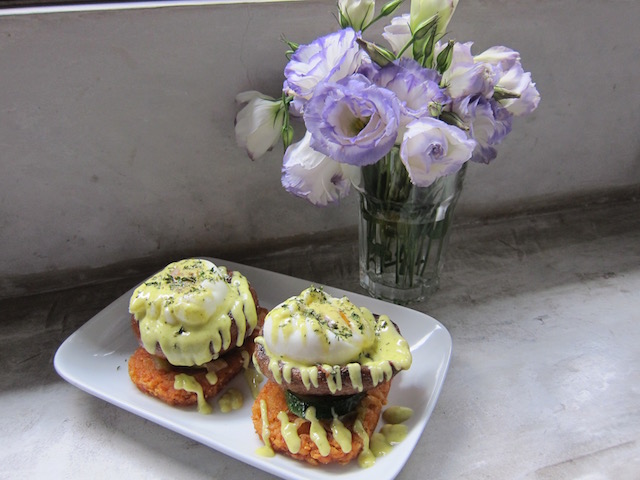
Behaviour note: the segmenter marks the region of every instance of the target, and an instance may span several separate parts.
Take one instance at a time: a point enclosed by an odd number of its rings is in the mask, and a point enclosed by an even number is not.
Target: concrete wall
[[[333,0],[247,4],[225,4],[171,8],[0,16],[0,276],[9,280],[37,274],[99,267],[178,252],[214,252],[228,245],[259,245],[266,241],[354,226],[357,218],[355,195],[336,208],[317,208],[284,192],[279,183],[281,148],[263,160],[252,163],[234,143],[235,93],[252,88],[278,95],[285,61],[280,35],[304,43],[334,28]],[[535,115],[518,120],[493,165],[470,167],[460,208],[462,215],[476,216],[523,209],[577,195],[612,191],[640,185],[640,32],[636,24],[640,16],[640,1],[626,0],[462,0],[450,27],[454,39],[475,42],[474,52],[502,43],[521,52],[525,69],[532,71],[543,99]]]

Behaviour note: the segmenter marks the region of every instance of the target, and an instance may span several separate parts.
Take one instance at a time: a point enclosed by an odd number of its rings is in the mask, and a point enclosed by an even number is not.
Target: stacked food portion
[[[249,365],[254,349],[254,340],[259,331],[267,311],[259,306],[257,294],[242,274],[216,265],[206,259],[187,259],[172,263],[137,287],[130,300],[131,325],[140,345],[128,361],[129,374],[138,389],[171,405],[184,406],[197,404],[200,412],[207,413],[211,410],[206,400],[216,395],[244,368]]]
[[[264,321],[263,332],[256,340],[254,362],[268,379],[252,406],[252,416],[255,430],[264,442],[263,453],[268,455],[278,452],[314,465],[334,463],[345,464],[357,458],[362,467],[374,462],[369,443],[387,399],[393,377],[400,371],[410,368],[412,359],[408,343],[401,335],[396,325],[386,315],[376,316],[365,308],[356,306],[346,298],[333,297],[319,288],[311,287],[281,303],[268,313]]]

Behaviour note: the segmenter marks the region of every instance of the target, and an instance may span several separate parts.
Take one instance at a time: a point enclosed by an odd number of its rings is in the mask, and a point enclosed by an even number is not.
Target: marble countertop
[[[453,337],[453,353],[450,368],[438,403],[415,450],[397,478],[410,479],[426,476],[431,479],[640,479],[640,204],[633,202],[456,225],[440,290],[431,300],[412,307],[440,320]],[[63,381],[52,368],[56,349],[70,334],[141,279],[130,274],[102,283],[0,301],[3,318],[0,385],[0,478],[164,478],[221,479],[272,478],[262,472],[92,396]],[[357,247],[354,237],[346,235],[330,243],[299,245],[229,259],[361,293],[357,278]]]

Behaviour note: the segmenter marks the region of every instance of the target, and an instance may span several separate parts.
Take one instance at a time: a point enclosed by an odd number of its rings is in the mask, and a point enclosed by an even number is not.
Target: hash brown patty
[[[347,453],[343,452],[331,433],[330,422],[320,420],[327,432],[327,439],[330,445],[330,454],[323,457],[309,434],[310,422],[300,418],[289,412],[283,389],[275,382],[269,380],[261,390],[252,407],[252,418],[255,430],[259,437],[262,438],[262,431],[261,400],[266,401],[269,430],[269,439],[273,450],[291,457],[314,465],[335,463],[346,464],[358,456],[363,449],[363,441],[357,434],[353,433],[353,425],[355,421],[355,415],[348,416],[343,420],[344,424],[352,433],[352,450]],[[379,420],[383,406],[386,404],[391,382],[385,382],[367,392],[360,405],[364,412],[362,420],[363,427],[370,438],[373,433]],[[301,447],[298,453],[290,452],[281,431],[281,423],[277,416],[280,411],[288,412],[289,421],[299,423],[298,432],[301,442]]]
[[[181,389],[174,389],[175,376],[181,373],[189,373],[202,387],[205,400],[215,396],[241,371],[244,365],[244,360],[240,348],[224,355],[225,366],[216,371],[217,381],[213,386],[206,378],[207,368],[178,368],[169,366],[165,369],[162,364],[142,347],[138,347],[129,360],[128,365],[129,374],[133,382],[142,392],[155,397],[173,406],[188,406],[197,404],[197,394]]]

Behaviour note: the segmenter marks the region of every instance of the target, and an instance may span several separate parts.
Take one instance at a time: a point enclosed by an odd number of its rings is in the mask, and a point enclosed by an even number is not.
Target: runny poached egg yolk
[[[297,296],[290,298],[274,308],[265,319],[263,333],[265,347],[271,354],[288,361],[306,364],[319,364],[342,365],[356,361],[361,354],[376,342],[375,322],[372,316],[366,314],[345,297],[341,298],[332,297],[316,287],[310,287]]]

